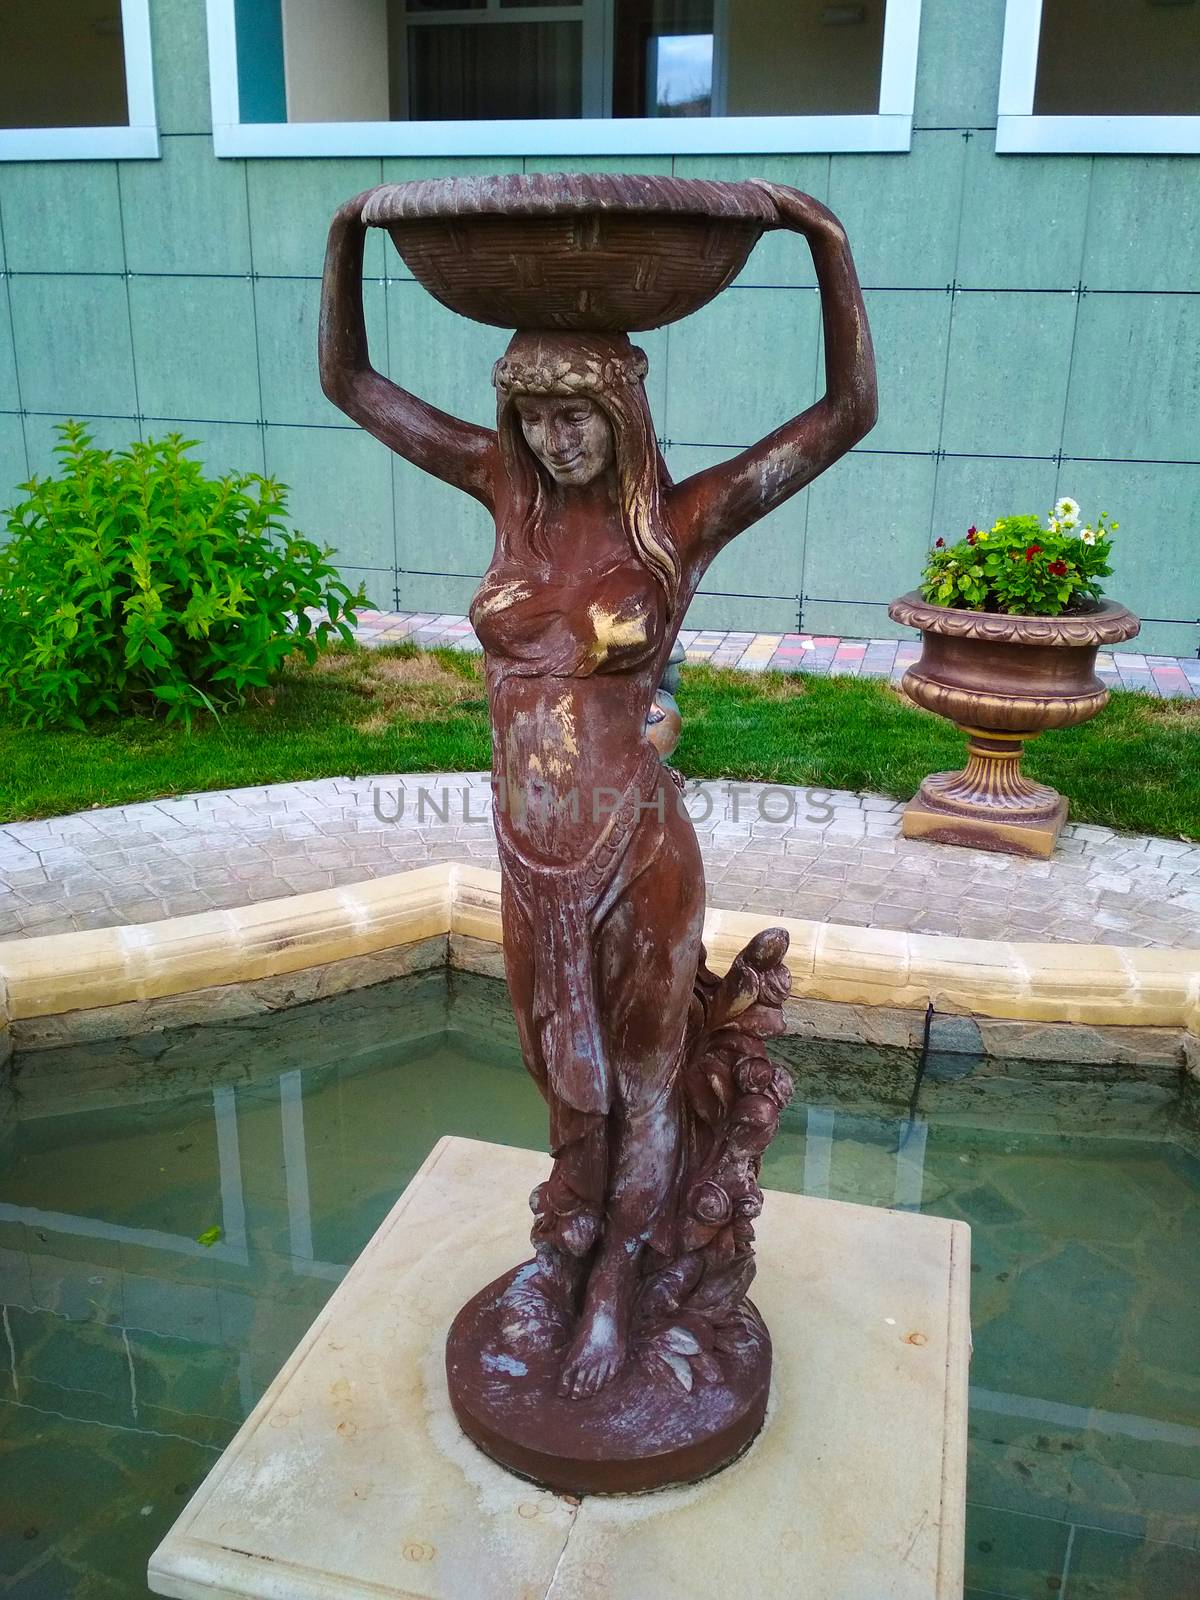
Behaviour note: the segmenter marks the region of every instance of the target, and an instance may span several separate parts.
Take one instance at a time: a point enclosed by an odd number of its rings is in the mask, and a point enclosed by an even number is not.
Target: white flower
[[[1080,508],[1077,502],[1068,497],[1062,497],[1055,505],[1053,509],[1053,517],[1066,528],[1074,527],[1079,521]]]
[[[1085,527],[1080,532],[1079,537],[1084,544],[1093,545],[1096,543],[1097,535],[1095,531],[1089,527]]]

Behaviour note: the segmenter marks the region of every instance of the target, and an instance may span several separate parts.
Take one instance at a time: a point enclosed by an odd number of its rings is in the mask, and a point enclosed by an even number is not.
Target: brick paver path
[[[1038,863],[899,838],[899,803],[880,796],[715,782],[692,794],[688,803],[702,841],[710,903],[716,906],[846,923],[981,937],[1200,947],[1200,844],[1124,835],[1089,825],[1067,826],[1053,860]],[[207,793],[0,827],[0,938],[145,921],[331,887],[445,858],[496,865],[486,774],[458,774],[326,780]]]
[[[750,671],[777,670],[898,679],[920,653],[920,643],[887,639],[846,639],[828,636],[685,630],[679,634],[689,659]],[[1131,689],[1162,697],[1200,698],[1200,659],[1147,655],[1129,651],[1099,653],[1097,664],[1099,676],[1112,687]],[[456,615],[400,612],[362,612],[357,635],[364,645],[399,643],[408,640],[425,647],[444,645],[470,650],[480,649],[467,618]]]

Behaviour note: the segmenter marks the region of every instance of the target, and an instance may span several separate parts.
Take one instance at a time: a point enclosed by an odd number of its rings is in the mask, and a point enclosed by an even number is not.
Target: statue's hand
[[[345,233],[356,228],[364,230],[366,226],[362,219],[363,208],[367,200],[374,191],[373,188],[361,192],[338,207],[332,218],[331,231]]]
[[[809,195],[788,186],[757,179],[751,181],[774,201],[782,226],[802,234],[812,242],[824,241],[844,245],[846,240],[845,232],[835,214],[821,202]]]

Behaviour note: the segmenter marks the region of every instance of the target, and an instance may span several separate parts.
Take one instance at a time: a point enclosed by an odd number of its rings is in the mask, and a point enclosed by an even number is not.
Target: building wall
[[[804,109],[830,113],[868,113],[877,108],[885,0],[864,0],[864,21],[856,26],[822,26],[822,5],[797,5],[794,0],[757,0],[750,5],[734,0],[727,5],[728,67],[726,109],[729,115],[792,114]]]
[[[49,467],[55,420],[85,417],[104,444],[177,429],[197,440],[209,467],[266,470],[290,484],[296,524],[336,546],[345,569],[380,605],[463,612],[491,553],[490,527],[477,505],[395,459],[323,400],[314,363],[319,280],[327,219],[338,202],[376,182],[455,172],[621,168],[729,178],[759,175],[799,185],[829,203],[848,226],[866,291],[880,367],[881,422],[860,448],[717,558],[691,614],[695,626],[891,635],[885,602],[914,584],[929,541],[1014,510],[1045,510],[1064,492],[1122,522],[1112,591],[1148,619],[1141,644],[1155,652],[1200,652],[1200,281],[1200,157],[995,157],[993,144],[1003,0],[925,0],[913,150],[909,154],[612,160],[217,160],[212,156],[203,0],[152,0],[162,161],[0,164],[0,498],[27,473]],[[738,283],[692,320],[645,336],[651,400],[673,473],[681,477],[748,443],[819,393],[819,306],[802,242],[779,234],[763,240]],[[377,363],[439,405],[483,423],[491,416],[490,366],[506,335],[459,319],[430,301],[379,234],[370,241],[366,303]]]

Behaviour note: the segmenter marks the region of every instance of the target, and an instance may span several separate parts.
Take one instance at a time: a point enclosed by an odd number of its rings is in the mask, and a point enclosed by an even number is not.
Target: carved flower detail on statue
[[[722,1267],[707,1263],[702,1253],[694,1250],[645,1281],[638,1305],[635,1341],[639,1357],[648,1370],[665,1367],[686,1391],[692,1392],[697,1383],[721,1383],[723,1376],[721,1356],[734,1354],[752,1342],[760,1327],[756,1311],[744,1301],[755,1271],[754,1257],[747,1252]]]
[[[690,1056],[683,1078],[692,1131],[686,1187],[677,1225],[677,1256],[646,1277],[635,1310],[634,1346],[650,1374],[665,1368],[689,1394],[699,1384],[723,1380],[722,1356],[735,1357],[762,1337],[761,1319],[745,1297],[755,1274],[754,1223],[764,1203],[758,1180],[759,1163],[794,1089],[790,1075],[767,1059],[760,1040],[782,1031],[780,1006],[790,987],[783,930],[764,930],[735,960],[722,980],[702,966],[697,981]]]

